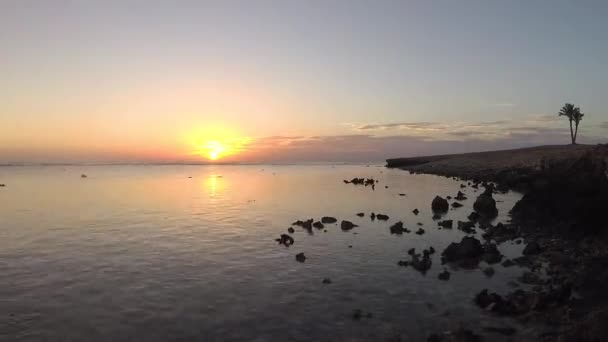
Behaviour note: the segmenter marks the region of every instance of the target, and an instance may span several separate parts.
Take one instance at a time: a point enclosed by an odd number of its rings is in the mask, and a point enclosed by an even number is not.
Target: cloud
[[[508,103],[506,102],[504,103],[491,103],[486,105],[486,107],[513,107],[516,105],[512,103]]]
[[[446,125],[437,123],[429,122],[414,122],[412,123],[398,123],[376,124],[368,124],[357,126],[356,125],[356,129],[361,131],[368,130],[375,130],[398,129],[425,130],[441,130],[446,128]]]

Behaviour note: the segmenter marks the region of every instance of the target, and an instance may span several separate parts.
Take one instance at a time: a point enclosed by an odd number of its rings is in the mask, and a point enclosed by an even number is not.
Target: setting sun
[[[244,150],[251,140],[251,138],[241,137],[233,130],[222,127],[206,127],[193,130],[189,135],[189,139],[194,146],[193,154],[210,161],[217,161],[232,156],[237,155]]]
[[[203,149],[207,151],[208,157],[211,160],[216,160],[221,157],[222,154],[225,150],[224,146],[219,142],[217,141],[209,141],[204,147],[203,145]]]

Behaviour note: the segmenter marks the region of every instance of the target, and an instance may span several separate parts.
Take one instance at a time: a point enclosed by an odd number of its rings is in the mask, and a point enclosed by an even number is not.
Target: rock
[[[422,222],[418,222],[417,225],[419,226],[423,226],[423,223]]]
[[[410,248],[407,253],[409,254],[407,255],[412,255],[412,256],[416,254],[415,252],[415,248]]]
[[[511,336],[515,334],[516,333],[516,329],[511,327],[483,327],[484,331],[490,332],[493,333],[497,333],[506,336]]]
[[[493,199],[491,194],[484,193],[479,195],[473,206],[475,211],[481,215],[490,218],[497,216],[498,212],[496,205],[496,201]]]
[[[426,273],[427,270],[432,266],[432,262],[428,254],[425,254],[421,259],[418,255],[414,254],[411,261],[410,262],[410,266],[422,273]]]
[[[324,227],[323,223],[322,223],[318,221],[317,221],[313,223],[313,227],[317,228],[318,229],[323,229]]]
[[[297,220],[296,222],[292,223],[292,225],[301,227],[308,230],[312,229],[312,224],[314,220],[313,219],[309,219],[305,221]]]
[[[6,184],[0,184],[0,187],[6,187]]]
[[[417,215],[419,214],[419,211],[417,208],[412,211],[415,215]]]
[[[359,217],[362,217],[366,214],[362,213],[357,213],[356,215]]]
[[[471,212],[467,218],[471,221],[472,221],[476,222],[475,221],[479,220],[480,216],[479,213],[475,212]]]
[[[341,223],[341,229],[345,231],[351,230],[352,228],[357,227],[357,225],[349,221],[345,220],[344,219]]]
[[[425,232],[425,230],[421,228],[419,228],[415,233],[418,235],[423,235]]]
[[[524,248],[522,253],[525,255],[532,255],[540,253],[541,249],[539,244],[535,241],[533,241],[527,244],[525,248]]]
[[[282,234],[279,236],[281,237],[274,240],[278,242],[278,243],[284,245],[288,247],[294,244],[294,239],[290,236],[286,234]]]
[[[444,228],[452,229],[453,227],[453,220],[446,220],[438,222],[438,225]]]
[[[440,212],[447,212],[449,209],[449,204],[447,200],[439,196],[437,196],[433,199],[431,207],[433,211]]]
[[[488,267],[484,269],[483,272],[487,277],[492,277],[495,273],[495,272],[494,268],[490,267]]]
[[[376,214],[372,212],[370,215],[371,220],[374,221],[376,218]]]
[[[520,282],[524,284],[541,285],[545,283],[537,274],[530,272],[524,272],[518,279]]]
[[[325,216],[327,217],[322,217],[321,222],[325,224],[329,224],[336,223],[337,221],[337,219],[333,217],[329,217]]]
[[[400,260],[399,262],[398,260],[398,265],[404,267],[405,267],[409,266],[409,262],[407,261]]]
[[[448,269],[444,269],[444,271],[438,274],[438,279],[446,281],[450,279],[450,273],[446,270]]]
[[[435,213],[432,217],[433,220],[437,220],[441,219],[442,215],[438,213]]]
[[[470,222],[468,222],[458,221],[457,226],[458,230],[460,230],[468,234],[474,234],[475,232],[475,228],[474,230],[475,224],[476,223],[468,221]]]
[[[484,250],[479,240],[473,237],[467,237],[463,237],[460,243],[451,243],[442,253],[442,257],[445,262],[451,262],[458,261],[464,259],[474,258],[478,258],[482,256],[484,252]]]
[[[287,229],[290,234],[293,234],[295,232],[294,228],[290,227]]]
[[[448,200],[451,200],[452,198],[452,197],[448,195],[449,196],[446,196],[447,201]]]
[[[390,227],[390,230],[391,234],[397,234],[399,235],[405,232],[409,232],[408,230],[404,228],[403,223],[402,221],[398,221]]]
[[[377,214],[376,217],[379,220],[385,221],[389,219],[389,216],[387,215],[381,214]]]
[[[406,194],[404,193],[400,193],[399,196],[406,196]]]
[[[466,200],[467,198],[463,192],[459,191],[458,190],[457,197],[456,195],[455,200],[460,201]]]
[[[454,202],[450,205],[454,208],[459,208],[464,206],[460,203],[458,202]]]
[[[81,178],[87,178],[87,175],[85,174],[81,174]]]
[[[352,314],[353,321],[354,320],[359,320],[361,319],[363,315],[362,310],[358,309],[355,309]]]
[[[516,265],[516,263],[509,259],[508,259],[503,262],[502,263],[501,265],[506,268]]]
[[[486,263],[490,264],[494,264],[498,263],[502,260],[503,256],[502,255],[498,250],[496,244],[491,243],[487,243],[483,246],[484,248],[484,253],[482,257],[482,258]]]
[[[322,280],[322,284],[331,284],[332,282],[330,278],[325,278]]]
[[[482,235],[484,239],[489,240],[493,240],[497,242],[497,243],[501,243],[514,238],[517,236],[517,231],[513,227],[504,225],[503,223],[499,223],[495,226],[490,225],[486,230],[486,232]]]
[[[296,254],[296,256],[295,257],[298,262],[305,262],[306,258],[306,257],[303,252]]]
[[[446,332],[442,334],[432,334],[427,338],[427,342],[481,342],[482,338],[471,331],[463,328],[458,328],[457,330],[453,331]]]

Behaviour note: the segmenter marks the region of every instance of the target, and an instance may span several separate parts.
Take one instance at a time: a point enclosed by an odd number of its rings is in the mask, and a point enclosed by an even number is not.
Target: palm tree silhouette
[[[576,140],[578,131],[578,126],[584,115],[581,111],[579,107],[575,107],[572,103],[566,103],[561,109],[558,115],[561,116],[566,116],[569,120],[570,126],[571,140],[573,145],[576,144]],[[573,121],[575,123],[575,127],[573,131]]]

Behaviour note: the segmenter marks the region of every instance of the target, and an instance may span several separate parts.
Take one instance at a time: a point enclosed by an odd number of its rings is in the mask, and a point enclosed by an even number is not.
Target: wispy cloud
[[[373,124],[368,124],[356,126],[356,129],[361,131],[370,130],[376,130],[399,129],[422,130],[440,130],[448,128],[446,125],[437,123],[429,122],[408,122],[410,123],[401,122],[399,123]]]

